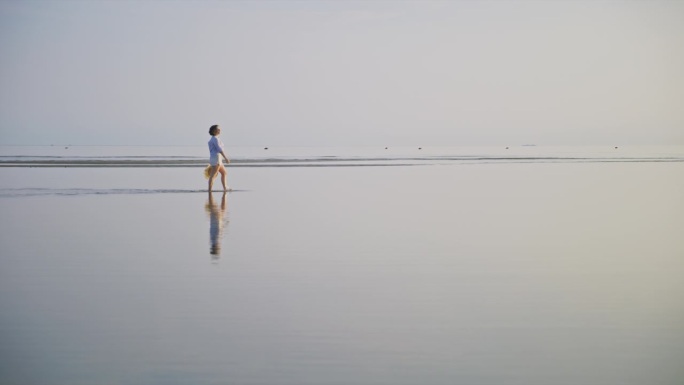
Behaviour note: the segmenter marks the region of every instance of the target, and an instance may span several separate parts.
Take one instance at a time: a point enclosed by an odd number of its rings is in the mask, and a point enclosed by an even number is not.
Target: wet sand
[[[678,384],[684,376],[681,364],[684,359],[684,241],[680,235],[684,226],[684,163],[529,163],[432,165],[404,167],[242,168],[230,169],[229,184],[238,191],[226,194],[202,192],[201,168],[0,168],[0,188],[45,188],[56,193],[0,197],[0,383],[27,384],[460,384]],[[78,193],[78,189],[98,190],[98,194]],[[127,189],[148,191],[144,194],[126,193]]]

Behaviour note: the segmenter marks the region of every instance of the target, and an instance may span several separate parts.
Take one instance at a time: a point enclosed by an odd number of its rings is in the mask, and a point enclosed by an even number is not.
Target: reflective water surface
[[[0,168],[0,299],[0,384],[442,384],[682,384],[684,355],[684,210],[684,162],[515,163],[511,162],[383,167],[266,167],[229,169],[229,182],[238,192],[207,194],[201,168]],[[20,194],[29,189],[46,189],[52,193]]]

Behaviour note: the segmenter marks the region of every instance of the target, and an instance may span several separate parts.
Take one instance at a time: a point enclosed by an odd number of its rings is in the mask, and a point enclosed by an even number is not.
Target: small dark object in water
[[[264,150],[268,150],[268,147],[265,147]]]
[[[616,149],[618,149],[617,145],[615,148]]]
[[[509,149],[509,147],[506,147],[506,149]]]
[[[388,149],[388,147],[385,147],[385,149]]]
[[[420,150],[422,150],[422,147],[417,148]]]

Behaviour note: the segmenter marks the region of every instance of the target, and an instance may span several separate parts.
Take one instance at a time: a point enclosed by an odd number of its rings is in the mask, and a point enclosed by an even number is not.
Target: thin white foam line
[[[12,188],[8,189],[0,189],[0,198],[47,196],[71,196],[94,195],[135,195],[158,194],[180,194],[203,193],[209,193],[204,189],[88,189],[76,188],[70,189],[26,188]],[[231,190],[227,192],[243,192],[249,190]],[[221,193],[224,191],[215,190],[214,193]]]

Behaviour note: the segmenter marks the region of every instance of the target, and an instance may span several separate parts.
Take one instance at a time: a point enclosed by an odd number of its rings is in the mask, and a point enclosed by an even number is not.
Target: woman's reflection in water
[[[221,250],[221,243],[224,227],[228,222],[228,218],[224,218],[227,208],[227,195],[225,191],[222,195],[220,205],[215,202],[213,198],[213,194],[209,192],[207,204],[205,206],[206,211],[209,215],[210,221],[210,253],[214,262],[219,261]]]

